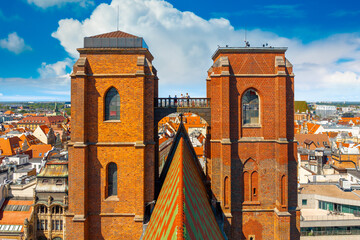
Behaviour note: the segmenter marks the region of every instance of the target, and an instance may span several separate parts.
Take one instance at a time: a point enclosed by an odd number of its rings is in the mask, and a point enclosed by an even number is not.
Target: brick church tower
[[[270,239],[299,239],[300,221],[300,213],[297,207],[297,179],[296,146],[294,142],[293,120],[294,112],[294,77],[291,64],[285,57],[286,48],[248,48],[218,48],[213,56],[214,62],[208,73],[207,86],[207,97],[211,99],[211,128],[210,155],[208,161],[208,172],[213,193],[221,205],[226,217],[224,228],[229,239],[245,239],[249,240]]]
[[[118,31],[84,39],[84,48],[78,49],[80,57],[74,66],[71,78],[72,120],[71,143],[69,149],[69,207],[66,219],[66,239],[139,239],[143,231],[143,217],[146,203],[153,201],[154,197],[156,166],[155,160],[154,113],[154,100],[157,96],[158,87],[156,71],[152,64],[153,57],[147,48],[143,39],[123,32]]]

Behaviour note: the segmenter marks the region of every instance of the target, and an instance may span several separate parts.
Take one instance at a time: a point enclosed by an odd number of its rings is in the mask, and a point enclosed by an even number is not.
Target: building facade
[[[69,143],[69,208],[66,221],[67,227],[66,235],[67,239],[140,239],[143,227],[144,206],[155,199],[155,135],[153,115],[154,98],[156,98],[158,89],[156,71],[152,64],[153,57],[141,38],[118,31],[85,39],[85,48],[79,49],[80,57],[73,68],[71,87],[71,104],[72,123],[71,143]]]
[[[155,69],[152,65],[153,57],[144,43],[144,39],[118,31],[86,38],[84,42],[84,48],[78,49],[80,57],[73,68],[71,88],[72,135],[69,145],[69,207],[66,216],[66,239],[140,239],[147,222],[147,207],[157,199],[160,186],[158,176],[158,155],[157,122],[155,122],[154,101],[158,96],[158,80]],[[205,150],[207,157],[207,177],[211,182],[207,190],[221,207],[225,218],[224,229],[228,239],[299,239],[300,221],[300,213],[297,207],[297,177],[296,148],[294,140],[294,97],[292,65],[285,57],[286,48],[219,48],[213,56],[214,63],[209,72],[207,83],[207,96],[211,101],[210,142]]]
[[[227,220],[226,232],[229,239],[299,239],[299,211],[297,207],[297,175],[296,146],[294,139],[294,77],[291,64],[285,57],[286,48],[218,48],[213,57],[214,63],[208,72],[209,76],[207,80],[207,97],[211,99],[211,125],[210,158],[208,162],[208,174],[211,181],[212,190],[218,200],[220,200]]]

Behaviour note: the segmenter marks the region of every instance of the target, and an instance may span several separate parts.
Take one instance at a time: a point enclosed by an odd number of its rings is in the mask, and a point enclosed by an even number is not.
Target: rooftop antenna
[[[250,44],[247,40],[247,33],[246,24],[245,26],[245,37],[244,41],[245,43],[245,47],[250,47]]]
[[[117,7],[117,31],[119,31],[119,4]]]

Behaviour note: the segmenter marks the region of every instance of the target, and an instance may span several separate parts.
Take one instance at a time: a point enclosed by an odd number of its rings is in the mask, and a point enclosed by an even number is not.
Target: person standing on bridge
[[[188,93],[187,92],[185,97],[187,100],[186,99],[187,107],[190,107],[189,102],[190,104],[190,97]]]
[[[176,108],[177,106],[177,95],[175,95],[174,98],[174,104]]]

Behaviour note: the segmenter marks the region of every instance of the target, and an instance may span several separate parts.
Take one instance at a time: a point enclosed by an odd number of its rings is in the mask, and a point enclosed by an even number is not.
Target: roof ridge
[[[185,198],[183,190],[184,188],[184,179],[183,160],[184,162],[183,153],[184,153],[183,149],[184,141],[183,136],[179,141],[179,148],[180,146],[179,153],[180,158],[179,161],[180,161],[179,166],[180,171],[179,174],[179,184],[178,186],[179,196],[177,200],[178,207],[177,222],[177,239],[184,239],[184,200]]]
[[[93,36],[90,36],[90,38],[140,38],[136,36],[119,30],[111,32],[95,35]]]

